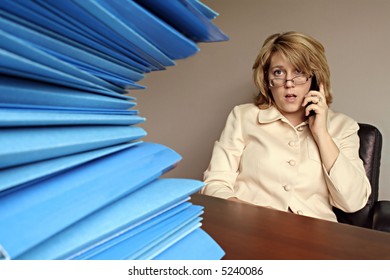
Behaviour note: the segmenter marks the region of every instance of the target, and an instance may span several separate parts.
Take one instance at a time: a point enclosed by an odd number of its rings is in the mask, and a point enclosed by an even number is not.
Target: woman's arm
[[[215,142],[210,163],[207,169],[204,173],[204,178],[205,186],[201,191],[201,193],[227,199],[236,197],[234,189],[235,182],[238,175],[240,159],[245,145],[243,136],[241,123],[242,119],[239,106],[236,106],[229,115],[227,119],[226,124],[219,140]]]
[[[365,206],[371,193],[371,187],[365,172],[363,163],[359,156],[359,137],[357,133],[358,129],[358,124],[350,119],[350,123],[344,126],[343,137],[342,137],[336,141],[340,151],[337,158],[329,172],[325,172],[326,167],[324,166],[325,179],[327,184],[330,195],[330,203],[334,206],[346,212],[356,212]]]
[[[342,120],[339,125],[337,144],[329,132],[328,116],[329,112],[322,85],[320,85],[320,91],[310,91],[307,95],[305,106],[308,102],[315,102],[309,108],[315,111],[315,115],[309,118],[309,124],[311,132],[319,150],[324,170],[324,175],[330,195],[330,203],[334,206],[346,212],[355,212],[364,207],[371,192],[371,187],[366,175],[361,159],[359,157],[359,138],[357,132],[359,127],[356,122],[348,118]],[[306,113],[308,114],[308,108]]]

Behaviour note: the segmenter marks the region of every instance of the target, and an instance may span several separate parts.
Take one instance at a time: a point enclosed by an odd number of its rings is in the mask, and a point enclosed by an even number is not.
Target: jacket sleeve
[[[341,136],[334,139],[340,151],[339,155],[328,174],[324,168],[325,179],[330,195],[330,203],[334,206],[346,212],[356,212],[365,206],[371,193],[371,187],[364,168],[363,163],[359,156],[359,137],[357,133],[359,126],[354,120],[348,120],[346,126],[339,130],[344,131],[340,134]]]
[[[210,163],[207,169],[204,173],[204,179],[205,185],[201,191],[204,194],[224,198],[235,197],[234,188],[235,183],[238,173],[241,155],[245,145],[242,132],[240,107],[236,106],[229,115],[227,119],[226,124],[219,140],[215,142]]]

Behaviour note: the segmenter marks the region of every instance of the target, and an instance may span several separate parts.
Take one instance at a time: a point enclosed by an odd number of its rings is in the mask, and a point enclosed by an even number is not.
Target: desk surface
[[[290,213],[259,207],[198,194],[194,194],[191,198],[193,204],[205,206],[202,228],[227,252],[224,259],[243,260],[265,259],[272,260],[283,259],[287,260],[296,259],[302,260],[307,259],[319,260],[328,259],[338,260],[345,259],[352,260],[365,259],[390,259],[390,233],[381,232],[358,227],[301,216]]]

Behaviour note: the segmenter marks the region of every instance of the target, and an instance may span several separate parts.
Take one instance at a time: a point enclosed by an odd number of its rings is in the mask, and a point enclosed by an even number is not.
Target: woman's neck
[[[285,118],[295,127],[302,123],[303,122],[305,122],[307,118],[304,113],[306,112],[304,110],[302,113],[298,112],[290,113],[282,113]]]

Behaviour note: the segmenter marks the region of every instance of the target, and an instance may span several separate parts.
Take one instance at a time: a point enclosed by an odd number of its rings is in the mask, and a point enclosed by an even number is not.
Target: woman
[[[358,153],[359,148],[358,125],[355,121],[345,115],[334,112],[328,108],[332,101],[332,95],[330,89],[330,73],[322,44],[308,35],[296,32],[273,34],[265,40],[253,66],[254,80],[259,92],[254,104],[237,105],[230,114],[220,138],[215,144],[210,164],[204,175],[205,186],[200,193],[237,201],[244,202],[336,222],[336,217],[332,210],[333,205],[346,212],[354,212],[364,207],[371,192],[371,188]]]

